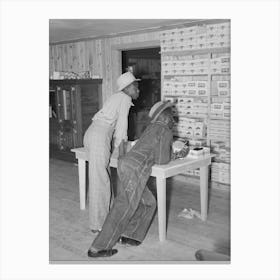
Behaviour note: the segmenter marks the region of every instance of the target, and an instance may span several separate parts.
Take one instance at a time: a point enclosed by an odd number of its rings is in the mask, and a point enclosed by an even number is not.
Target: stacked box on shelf
[[[184,77],[178,77],[170,79],[165,79],[163,83],[163,91],[165,97],[167,95],[182,96],[208,97],[207,83],[206,81],[200,80],[185,80]]]
[[[230,23],[221,23],[223,24],[201,25],[188,28],[182,28],[162,32],[160,36],[161,41],[162,61],[163,87],[162,87],[164,99],[169,100],[175,103],[173,110],[174,115],[179,117],[195,118],[199,118],[203,119],[203,135],[206,135],[206,124],[211,127],[207,117],[230,119],[230,88],[224,80],[229,80],[230,68],[230,53],[219,53],[213,52],[209,57],[209,52],[203,53],[199,52],[192,53],[175,51],[189,51],[199,49],[229,47],[230,41]],[[212,122],[212,129],[207,140],[221,140],[226,142],[230,142],[229,129],[226,127],[215,126]],[[191,126],[186,127],[186,123],[179,121],[174,130],[176,136],[186,138],[195,139],[195,134]],[[211,76],[212,82],[208,86],[209,74],[215,74]],[[212,85],[215,84],[216,92],[212,93]],[[196,137],[200,137],[202,135],[197,133]],[[163,54],[169,51],[174,51],[174,52]],[[220,76],[220,81],[215,78]],[[211,100],[209,97],[211,91]],[[194,124],[194,121],[189,123]],[[212,105],[208,102],[212,102]]]
[[[212,74],[230,74],[230,54],[226,53],[228,54],[223,54],[222,56],[212,57],[210,60],[210,70]]]
[[[203,58],[203,55],[199,58],[196,57],[196,58],[184,56],[175,56],[173,57],[168,57],[163,60],[162,59],[162,64],[163,74],[166,75],[188,75],[207,74],[208,72],[208,68],[209,62],[207,58]]]
[[[209,128],[208,137],[213,141],[230,141],[230,123],[229,121],[219,120],[215,120],[211,119],[209,122]]]
[[[174,135],[180,137],[185,137],[191,139],[198,139],[202,138],[206,136],[206,127],[203,121],[199,121],[195,119],[182,117],[178,117],[178,122],[174,124],[173,131]]]
[[[213,119],[223,119],[227,120],[230,119],[230,104],[228,103],[222,102],[224,103],[216,102],[218,103],[214,102],[216,103],[211,103],[211,108],[210,117]]]
[[[229,163],[217,162],[212,162],[211,167],[211,180],[217,182],[225,184],[230,184],[230,165]]]
[[[174,103],[174,105],[172,109],[174,117],[175,116],[182,116],[189,117],[202,118],[206,118],[207,116],[208,104],[203,98],[196,98],[179,96],[175,97],[169,96],[165,96],[164,99],[165,101],[169,101],[173,103]]]
[[[212,85],[211,90],[212,88],[211,95],[211,107],[210,116],[211,118],[226,119],[230,119],[230,84],[229,80],[214,80],[216,81],[212,81]]]
[[[207,25],[206,47],[208,48],[212,48],[229,47],[230,45],[230,24],[229,22],[225,22],[227,23],[213,24]]]
[[[175,51],[192,50],[197,48],[197,26],[192,27],[176,29],[175,29],[163,31],[160,33],[161,49],[162,52],[171,51]]]
[[[162,52],[175,51],[184,51],[200,49],[211,48],[228,47],[230,44],[230,22],[225,22],[227,23],[222,23],[207,25],[204,24],[195,26],[182,28],[178,28],[170,30],[163,31],[160,33],[161,49]]]
[[[227,146],[227,143],[220,141],[212,141],[211,144],[211,151],[214,155],[215,153],[214,161],[230,163],[230,148],[228,144]]]

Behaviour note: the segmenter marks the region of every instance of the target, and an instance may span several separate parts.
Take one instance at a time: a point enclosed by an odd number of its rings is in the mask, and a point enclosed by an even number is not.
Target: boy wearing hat
[[[171,107],[173,103],[160,101],[156,103],[150,110],[149,115],[151,122],[141,136],[137,142],[125,156],[119,158],[118,165],[118,174],[121,184],[121,189],[114,201],[113,206],[108,215],[104,223],[101,231],[93,242],[88,252],[88,257],[107,257],[117,253],[117,249],[112,249],[116,242],[137,246],[143,241],[149,227],[156,208],[156,200],[146,185],[151,173],[153,164],[165,164],[169,162],[171,158],[173,137],[172,132],[173,122]]]
[[[119,154],[122,155],[124,152],[124,144],[127,140],[128,116],[130,107],[133,106],[132,99],[137,99],[139,95],[138,83],[139,79],[136,79],[131,72],[126,72],[117,79],[118,92],[112,95],[105,103],[102,109],[95,114],[89,127],[85,133],[84,138],[84,145],[89,156],[89,224],[90,228],[94,233],[100,231],[102,227],[106,217],[109,212],[112,196],[110,180],[110,169],[109,164],[112,148],[120,148]],[[111,143],[113,139],[113,146],[111,149]]]

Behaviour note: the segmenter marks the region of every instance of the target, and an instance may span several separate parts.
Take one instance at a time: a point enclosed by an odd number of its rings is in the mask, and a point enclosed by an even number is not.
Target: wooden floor
[[[170,262],[174,263],[195,262],[195,252],[199,249],[206,249],[226,254],[230,254],[230,192],[221,190],[210,190],[209,197],[209,212],[207,221],[204,222],[197,218],[188,219],[177,216],[185,208],[190,208],[200,211],[200,197],[199,186],[195,184],[172,179],[168,179],[167,184],[167,240],[163,242],[159,242],[158,235],[158,226],[157,213],[155,216],[144,242],[139,247],[132,247],[117,245],[118,253],[110,258],[91,259],[87,257],[87,251],[95,236],[88,228],[88,210],[80,211],[79,204],[78,179],[78,167],[74,163],[50,159],[49,221],[49,259],[51,263],[64,262],[78,263],[82,262],[95,263],[141,263]],[[149,182],[150,189],[155,193],[155,182],[153,178]]]

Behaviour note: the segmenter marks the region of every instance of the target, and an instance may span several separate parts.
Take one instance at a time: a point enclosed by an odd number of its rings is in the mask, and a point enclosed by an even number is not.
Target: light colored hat
[[[152,120],[151,119],[151,123],[154,123],[161,113],[166,109],[173,106],[174,104],[168,101],[160,101],[156,103],[155,103],[150,110],[149,115],[149,116]]]
[[[118,89],[116,90],[120,91],[122,90],[129,85],[136,81],[140,81],[140,79],[136,79],[132,73],[131,72],[127,72],[123,74],[117,79],[117,83]]]

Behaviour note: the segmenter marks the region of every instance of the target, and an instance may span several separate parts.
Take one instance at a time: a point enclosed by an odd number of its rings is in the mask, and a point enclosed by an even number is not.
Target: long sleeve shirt
[[[115,127],[114,136],[114,144],[115,148],[119,146],[122,140],[127,141],[128,117],[129,110],[131,106],[134,106],[132,102],[132,98],[123,92],[119,92],[112,95],[105,103],[102,109],[97,112],[92,120],[102,120],[106,122]]]

